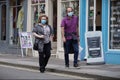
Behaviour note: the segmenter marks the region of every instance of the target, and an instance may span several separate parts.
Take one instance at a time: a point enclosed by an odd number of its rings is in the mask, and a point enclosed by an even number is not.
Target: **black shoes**
[[[72,65],[75,67],[79,67],[79,65],[77,64]]]
[[[45,72],[45,68],[40,68],[40,72],[43,73]]]
[[[73,64],[73,67],[78,68],[79,68],[79,65],[77,64]],[[69,68],[69,65],[65,65],[66,68]]]
[[[67,68],[69,68],[69,64],[68,64],[64,66]]]

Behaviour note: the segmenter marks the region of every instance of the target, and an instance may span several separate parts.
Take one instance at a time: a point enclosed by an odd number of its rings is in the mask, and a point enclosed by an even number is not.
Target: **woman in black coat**
[[[50,57],[51,53],[51,42],[52,38],[51,40],[52,36],[52,33],[53,31],[50,25],[48,25],[48,17],[45,15],[43,15],[39,17],[39,21],[38,25],[37,25],[33,28],[33,32],[32,30],[34,37],[35,35],[35,41],[38,45],[39,59],[39,63],[40,69],[39,69],[41,73],[44,73],[45,69],[46,66]]]

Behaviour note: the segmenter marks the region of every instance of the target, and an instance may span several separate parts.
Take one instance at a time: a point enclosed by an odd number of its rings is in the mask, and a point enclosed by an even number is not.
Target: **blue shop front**
[[[81,60],[87,59],[88,55],[86,52],[87,52],[86,46],[87,42],[86,44],[86,39],[85,34],[89,32],[101,32],[101,36],[102,38],[101,42],[102,46],[101,45],[103,54],[102,56],[104,56],[104,62],[107,64],[120,64],[120,0],[80,0],[80,44],[83,49],[81,53],[80,52],[80,56]]]

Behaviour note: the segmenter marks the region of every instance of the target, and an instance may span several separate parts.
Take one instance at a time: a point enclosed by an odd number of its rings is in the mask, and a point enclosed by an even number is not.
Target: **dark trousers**
[[[50,49],[51,51],[51,41],[50,43],[44,44],[43,52],[39,52],[39,63],[40,69],[45,69],[46,66],[50,57],[51,53]]]
[[[71,40],[66,40],[66,42],[64,44],[64,51],[65,55],[64,53],[65,59],[65,65],[69,65],[69,54],[71,50],[71,46],[73,48],[74,56],[74,64],[77,64],[78,58],[78,41],[77,40],[69,39]]]

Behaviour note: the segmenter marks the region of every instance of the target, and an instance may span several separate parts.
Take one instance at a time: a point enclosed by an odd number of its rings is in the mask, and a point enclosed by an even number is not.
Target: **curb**
[[[75,72],[68,70],[62,70],[60,69],[48,68],[48,66],[46,70],[49,72],[59,73],[62,74],[66,74],[74,76],[80,76],[90,78],[94,78],[96,80],[120,80],[119,78],[107,77],[108,76],[97,75],[85,73],[81,73]],[[0,64],[5,65],[17,67],[26,68],[35,70],[39,70],[39,67],[30,65],[26,65],[20,64],[11,63],[0,61]]]

